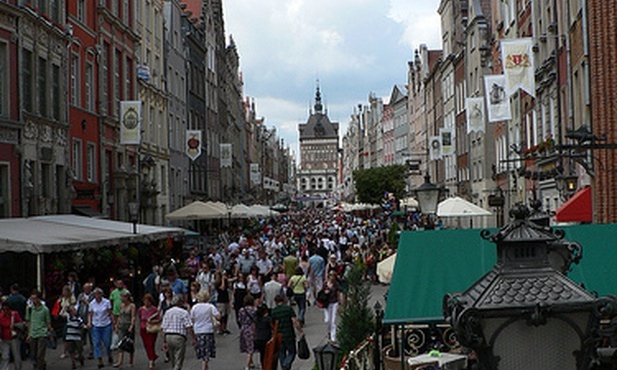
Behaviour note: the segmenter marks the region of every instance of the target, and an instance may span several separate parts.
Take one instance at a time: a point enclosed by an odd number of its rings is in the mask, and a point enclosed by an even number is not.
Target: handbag
[[[328,302],[329,298],[327,293],[326,293],[324,289],[321,289],[317,294],[316,300],[317,302],[318,307],[322,308],[326,308],[328,306]]]
[[[112,333],[110,349],[113,350],[117,350],[118,348],[120,338],[119,337],[116,331]]]
[[[303,335],[298,341],[298,351],[297,349],[298,358],[304,360],[309,359],[310,355],[310,353],[307,341],[306,342],[306,337]]]
[[[127,334],[123,336],[123,338],[119,341],[118,345],[118,349],[119,349],[126,352],[133,353],[134,351],[134,342],[133,340],[128,333]]]
[[[152,334],[158,333],[162,331],[162,323],[160,322],[147,322],[146,325],[146,332]]]

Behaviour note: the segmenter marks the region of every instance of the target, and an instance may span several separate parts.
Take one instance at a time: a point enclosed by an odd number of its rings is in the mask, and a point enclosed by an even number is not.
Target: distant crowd
[[[43,301],[41,293],[35,290],[25,297],[16,283],[3,298],[0,314],[1,354],[0,370],[8,370],[11,362],[16,370],[21,370],[22,360],[29,358],[35,370],[46,370],[46,349],[53,338],[52,322],[61,321],[61,358],[70,358],[72,369],[83,366],[86,359],[95,360],[99,368],[109,365],[117,367],[134,365],[135,333],[139,333],[147,356],[149,369],[154,369],[159,355],[175,370],[181,369],[186,355],[187,342],[191,343],[203,369],[207,370],[209,360],[216,356],[216,335],[229,335],[233,316],[233,329],[239,336],[240,352],[246,354],[246,369],[264,365],[267,344],[272,338],[274,329],[282,335],[279,357],[281,368],[290,370],[296,355],[296,340],[304,335],[307,306],[320,307],[323,311],[329,340],[336,341],[337,314],[346,297],[347,285],[346,276],[355,261],[365,261],[367,279],[376,280],[376,263],[391,254],[392,250],[388,244],[389,219],[356,216],[328,210],[311,210],[285,214],[275,219],[261,221],[250,228],[229,227],[217,234],[217,245],[197,246],[181,261],[171,260],[159,261],[142,283],[144,293],[136,303],[122,276],[113,277],[114,288],[107,292],[90,282],[80,284],[77,273],[69,273],[61,295],[53,304]],[[253,356],[260,353],[259,363]],[[157,341],[162,344],[157,351]]]

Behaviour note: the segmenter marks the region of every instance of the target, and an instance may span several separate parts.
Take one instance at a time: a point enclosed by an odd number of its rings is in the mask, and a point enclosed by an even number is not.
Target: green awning
[[[479,229],[464,229],[458,230],[406,231],[401,234],[397,256],[385,311],[384,323],[417,323],[439,321],[443,320],[442,309],[443,296],[447,293],[463,292],[485,273],[492,268],[496,260],[496,251],[495,244],[481,239]],[[589,224],[563,227],[556,227],[565,231],[567,240],[580,242],[583,247],[583,258],[579,265],[574,265],[569,277],[575,281],[583,284],[587,290],[594,292],[601,296],[617,293],[617,273],[614,268],[617,264],[617,224]]]
[[[384,323],[398,323],[439,321],[443,320],[442,311],[442,301],[445,293],[462,292],[493,266],[496,260],[496,251],[493,244],[481,239],[479,229],[454,230],[405,231],[401,233],[396,261],[385,310]]]

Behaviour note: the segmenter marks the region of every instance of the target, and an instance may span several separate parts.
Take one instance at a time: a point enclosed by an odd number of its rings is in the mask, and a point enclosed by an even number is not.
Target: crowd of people
[[[322,309],[328,330],[324,335],[331,341],[336,341],[337,314],[346,296],[346,275],[355,261],[362,260],[367,264],[367,279],[375,280],[376,263],[392,252],[387,243],[390,219],[362,217],[326,210],[312,210],[288,214],[272,219],[232,225],[215,234],[217,242],[213,245],[197,245],[182,261],[172,260],[158,261],[139,287],[140,298],[137,303],[123,276],[115,277],[109,293],[89,282],[80,285],[76,273],[70,273],[61,295],[53,305],[43,303],[40,291],[32,291],[28,298],[21,295],[19,286],[14,283],[8,296],[3,299],[0,313],[1,353],[0,370],[8,370],[11,357],[16,370],[21,370],[22,359],[30,358],[36,370],[46,370],[46,353],[54,316],[62,322],[62,358],[70,358],[72,369],[83,366],[85,359],[95,359],[99,369],[107,364],[116,367],[134,366],[135,335],[138,331],[151,370],[160,355],[176,370],[182,369],[189,341],[204,370],[216,355],[215,336],[232,334],[232,329],[239,337],[239,351],[246,355],[246,369],[264,365],[266,345],[275,330],[282,335],[279,357],[281,368],[290,370],[296,354],[296,340],[304,334],[307,306],[317,306]]]

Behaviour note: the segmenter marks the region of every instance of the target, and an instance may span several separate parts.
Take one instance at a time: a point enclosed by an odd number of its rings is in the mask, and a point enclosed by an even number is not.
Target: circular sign
[[[128,108],[123,117],[124,125],[127,129],[131,130],[135,129],[138,125],[138,114],[135,108]]]

